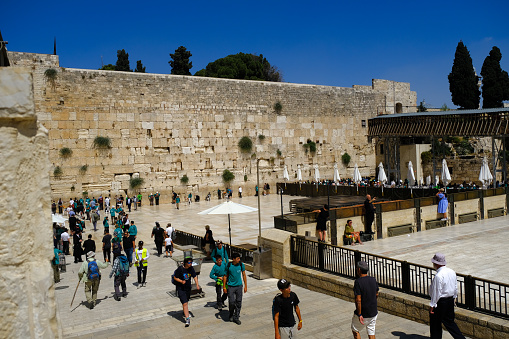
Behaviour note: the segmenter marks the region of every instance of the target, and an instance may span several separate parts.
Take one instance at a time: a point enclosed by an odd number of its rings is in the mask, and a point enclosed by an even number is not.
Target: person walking
[[[230,261],[229,260],[228,254],[225,247],[223,246],[223,242],[220,240],[218,240],[216,244],[216,246],[213,250],[211,254],[211,256],[215,263],[216,259],[216,256],[219,255],[221,256],[223,262],[226,264]]]
[[[73,236],[73,251],[74,259],[75,257],[74,263],[83,262],[82,257],[82,236],[81,229],[77,228]]]
[[[111,244],[112,236],[113,235],[109,234],[108,228],[104,230],[104,235],[102,241],[103,244],[102,247],[104,259],[105,262],[111,262]]]
[[[275,333],[275,338],[278,339],[284,338],[289,339],[296,337],[295,320],[293,313],[295,309],[299,322],[296,329],[300,331],[302,327],[302,319],[299,306],[299,298],[295,293],[291,291],[291,282],[285,279],[280,279],[277,284],[278,289],[282,292],[273,299],[273,310]]]
[[[133,237],[133,240],[134,242],[137,236],[137,227],[132,219],[130,222],[130,226],[128,227],[129,235]]]
[[[157,191],[155,195],[154,194],[155,202],[156,206],[157,206],[159,205],[160,193]]]
[[[456,273],[451,269],[446,266],[446,262],[445,255],[437,252],[431,260],[437,272],[433,279],[429,289],[431,298],[429,311],[430,315],[430,339],[442,339],[442,323],[454,339],[463,339],[465,338],[455,322],[455,318],[454,307],[457,296],[457,282]]]
[[[226,262],[223,262],[221,255],[218,254],[214,259],[215,260],[215,264],[210,272],[209,277],[215,281],[216,293],[217,308],[220,312],[225,306],[224,302],[228,296],[223,290],[223,278],[226,274]]]
[[[327,221],[329,217],[329,207],[326,203],[324,207],[319,210],[312,211],[314,212],[318,212],[319,213],[316,219],[317,223],[316,228],[317,233],[318,231],[318,241],[321,242],[325,242],[326,236],[327,225]]]
[[[238,190],[238,194],[239,198],[242,198],[242,193],[243,191],[241,186],[239,186]]]
[[[123,248],[127,258],[130,266],[132,266],[132,262],[133,254],[135,247],[135,241],[133,236],[126,230],[124,233],[123,240]]]
[[[238,325],[241,325],[240,317],[240,313],[242,305],[242,300],[243,292],[247,294],[247,280],[245,270],[245,265],[240,260],[240,253],[233,253],[232,258],[232,262],[228,263],[223,281],[223,291],[228,294],[229,306],[229,320],[234,322]],[[242,280],[244,283],[244,287],[242,290]]]
[[[95,259],[95,253],[91,251],[86,254],[87,260],[83,262],[78,272],[78,276],[81,281],[85,284],[85,293],[89,309],[93,309],[95,307],[97,298],[97,294],[99,287],[101,274],[100,273],[100,269],[104,269],[110,264],[101,262]]]
[[[194,278],[197,290],[200,290],[197,274],[192,266],[193,261],[192,257],[185,257],[184,260],[183,265],[179,266],[174,272],[173,277],[176,283],[176,291],[182,305],[185,318],[185,327],[190,327],[190,317],[189,313],[188,304],[190,298],[191,292],[191,277]]]
[[[164,236],[165,231],[161,228],[159,222],[155,222],[156,226],[153,228],[151,236],[154,240],[157,250],[157,254],[159,257],[162,253],[162,248],[164,241],[165,237]]]
[[[60,281],[60,270],[59,266],[60,262],[59,254],[63,252],[57,248],[54,248],[54,257],[51,261],[52,268],[54,273],[54,283],[59,283]]]
[[[138,244],[138,248],[135,253],[135,265],[137,268],[138,288],[139,288],[146,285],[146,278],[148,266],[148,262],[147,261],[150,256],[146,248],[143,248],[144,242],[139,240]]]
[[[110,280],[114,274],[114,289],[115,291],[114,298],[116,301],[120,301],[122,297],[127,297],[126,279],[129,275],[129,269],[130,265],[128,260],[126,256],[122,255],[119,255],[114,258],[112,269],[109,275]],[[120,285],[122,288],[122,293],[120,293]]]
[[[361,339],[360,332],[365,326],[369,339],[375,339],[375,327],[378,313],[377,306],[377,302],[379,287],[375,278],[367,275],[369,270],[368,264],[364,261],[358,261],[356,269],[356,273],[358,277],[355,281],[353,290],[354,290],[356,310],[354,312],[352,319],[351,327],[354,339]]]
[[[69,244],[70,236],[67,228],[64,228],[64,232],[61,235],[62,244],[63,248],[62,250],[65,255],[69,255]]]
[[[88,234],[88,239],[83,242],[83,253],[94,252],[96,251],[96,245],[94,240],[92,240],[92,234]]]
[[[369,195],[366,195],[366,200],[364,201],[365,217],[365,233],[368,234],[373,234],[372,229],[372,224],[374,220],[375,214],[375,209],[373,205],[373,201],[375,201],[376,197],[371,198],[371,195],[367,194]]]
[[[180,201],[180,197],[178,194],[175,200],[176,206],[177,211],[179,208]]]

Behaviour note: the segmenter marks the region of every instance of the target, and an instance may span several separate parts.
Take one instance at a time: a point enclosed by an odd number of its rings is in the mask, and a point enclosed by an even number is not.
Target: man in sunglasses
[[[190,319],[188,306],[188,302],[190,298],[191,294],[191,277],[194,278],[196,285],[196,289],[200,290],[198,278],[194,269],[192,266],[193,260],[191,257],[186,257],[182,266],[180,266],[175,270],[174,275],[174,279],[177,283],[176,286],[177,294],[180,300],[183,307],[183,311],[185,316],[185,327],[189,327],[190,323]]]

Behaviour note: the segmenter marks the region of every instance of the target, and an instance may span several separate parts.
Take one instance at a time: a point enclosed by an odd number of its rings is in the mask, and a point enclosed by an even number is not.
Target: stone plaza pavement
[[[203,263],[199,280],[206,297],[193,299],[190,303],[190,310],[193,316],[190,328],[184,328],[182,308],[179,300],[168,293],[175,290],[169,279],[177,264],[172,259],[155,256],[156,250],[150,235],[155,220],[164,225],[169,221],[178,229],[201,235],[205,233],[204,225],[209,223],[216,239],[227,240],[227,216],[201,216],[196,214],[221,202],[214,198],[211,202],[203,202],[182,205],[179,211],[173,205],[145,206],[129,214],[139,228],[138,240],[144,240],[150,254],[146,287],[137,288],[135,267],[127,281],[128,297],[118,302],[113,299],[113,280],[108,278],[110,267],[104,270],[98,296],[98,304],[92,311],[85,307],[84,287],[80,284],[73,306],[69,306],[78,281],[77,274],[80,264],[74,264],[71,256],[67,256],[67,272],[61,274],[62,280],[56,286],[56,296],[59,316],[64,338],[170,338],[187,335],[192,338],[269,338],[273,336],[273,325],[271,315],[271,301],[277,292],[276,279],[256,280],[248,271],[248,291],[245,295],[241,314],[242,326],[227,322],[228,312],[224,311],[220,313],[214,308],[215,300],[214,284],[208,276],[213,264],[209,262]],[[443,251],[452,267],[461,273],[477,272],[492,256],[501,257],[506,250],[503,246],[491,246],[491,242],[486,240],[486,234],[493,234],[492,241],[500,241],[509,229],[507,216],[483,221],[404,236],[376,241],[355,248],[363,251],[376,253],[426,265],[435,251]],[[299,295],[304,327],[299,335],[314,338],[351,338],[350,323],[354,306],[353,301],[346,301],[295,286],[293,290]],[[380,312],[377,324],[377,338],[428,338],[428,326]],[[232,244],[247,243],[255,244],[258,233],[258,216],[254,213],[232,215]],[[262,229],[273,228],[272,216],[280,213],[280,196],[270,195],[262,198]],[[103,232],[90,230],[91,226],[87,223],[86,236],[91,233],[99,246]],[[244,197],[233,201],[256,207],[256,197]],[[284,213],[288,211],[288,201],[294,197],[283,196]],[[102,254],[98,250],[97,258],[102,261]],[[489,274],[491,270],[487,269],[480,273]],[[481,249],[478,254],[470,249]],[[448,333],[444,333],[444,338],[451,338]],[[361,338],[368,337],[364,331]],[[452,245],[456,246],[453,251],[449,249]],[[474,259],[483,260],[479,264]]]

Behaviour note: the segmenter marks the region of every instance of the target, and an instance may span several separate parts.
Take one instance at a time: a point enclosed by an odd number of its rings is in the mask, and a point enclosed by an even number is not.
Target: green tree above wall
[[[171,74],[180,75],[191,75],[190,69],[193,67],[190,58],[192,55],[190,51],[187,51],[186,47],[180,46],[174,51],[176,52],[172,54],[170,53],[171,60],[169,62],[171,69]]]
[[[482,81],[482,86],[483,108],[496,108],[503,107],[503,100],[509,100],[509,76],[507,72],[502,70],[500,63],[502,55],[498,47],[494,46],[484,61],[481,71]]]
[[[463,109],[476,109],[479,107],[480,97],[480,92],[478,86],[478,78],[475,73],[470,54],[468,50],[461,40],[457,46],[454,60],[451,72],[448,77],[449,81],[449,88],[451,93],[452,101],[455,105],[459,106]]]
[[[203,69],[195,73],[195,76],[213,77],[220,78],[239,79],[252,80],[271,81],[278,82],[282,81],[282,76],[277,67],[271,65],[263,55],[259,55],[242,53],[238,53],[238,54],[226,56],[208,64],[205,69]]]
[[[134,72],[145,73],[146,71],[146,67],[144,67],[140,59],[139,61],[138,59],[136,67],[134,71]]]
[[[129,54],[124,51],[126,50],[122,49],[117,51],[117,61],[116,63],[115,70],[120,71],[124,71],[131,72],[129,61]]]

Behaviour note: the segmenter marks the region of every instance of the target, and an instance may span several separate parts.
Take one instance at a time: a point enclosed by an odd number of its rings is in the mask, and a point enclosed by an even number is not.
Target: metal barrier
[[[189,245],[193,245],[197,247],[197,248],[201,250],[203,237],[199,236],[189,233],[178,230],[175,230],[175,239],[173,239],[174,243],[182,246]],[[240,247],[232,245],[230,250],[229,244],[223,244],[231,258],[231,253],[239,253],[243,262],[249,264],[253,264],[253,250]]]
[[[306,239],[301,236],[291,236],[291,263],[297,265],[322,271],[348,278],[355,279],[355,263],[361,260],[368,262],[370,275],[375,277],[380,286],[429,299],[429,287],[435,274],[434,269],[420,265],[376,255],[361,252]],[[457,303],[460,307],[509,319],[509,285],[502,283],[465,275],[457,273],[458,289]]]

